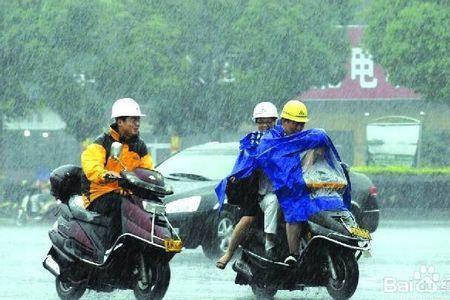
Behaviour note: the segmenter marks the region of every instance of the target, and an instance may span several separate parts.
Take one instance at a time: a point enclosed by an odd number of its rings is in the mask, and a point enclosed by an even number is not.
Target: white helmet
[[[131,98],[123,98],[116,100],[113,105],[112,108],[111,118],[114,118],[128,116],[137,116],[141,117],[146,115],[142,114],[140,108],[139,104],[133,99]]]
[[[276,106],[270,102],[260,102],[254,108],[252,120],[255,121],[257,117],[258,118],[278,118],[278,115]]]

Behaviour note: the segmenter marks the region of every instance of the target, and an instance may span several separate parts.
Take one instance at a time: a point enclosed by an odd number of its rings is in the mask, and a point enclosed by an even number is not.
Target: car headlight
[[[185,198],[177,200],[174,201],[166,204],[166,212],[169,213],[192,212],[196,212],[200,204],[201,198],[201,196],[193,196],[191,197]]]

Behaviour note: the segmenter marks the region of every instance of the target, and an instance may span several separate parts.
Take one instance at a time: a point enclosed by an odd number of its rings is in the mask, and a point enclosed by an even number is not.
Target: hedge
[[[380,175],[384,174],[389,175],[450,175],[450,166],[436,167],[429,167],[417,168],[401,166],[353,166],[351,170],[369,175],[371,174],[376,175]]]
[[[399,208],[440,209],[450,210],[450,167],[432,168],[411,168],[399,166],[379,167],[371,166],[365,167],[353,167],[352,170],[366,174],[370,178],[377,188],[378,192],[378,199],[381,209]]]

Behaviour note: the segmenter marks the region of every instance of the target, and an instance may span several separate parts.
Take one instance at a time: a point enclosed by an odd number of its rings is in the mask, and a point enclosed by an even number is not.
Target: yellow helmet
[[[281,118],[282,118],[294,121],[300,123],[304,123],[309,122],[307,109],[305,104],[298,100],[289,100],[284,106],[281,114]]]

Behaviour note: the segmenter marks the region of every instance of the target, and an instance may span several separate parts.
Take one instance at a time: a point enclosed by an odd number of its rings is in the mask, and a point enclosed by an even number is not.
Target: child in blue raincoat
[[[262,170],[255,171],[253,164],[257,162],[253,159],[257,153],[257,148],[262,137],[265,132],[273,127],[278,117],[278,113],[276,108],[271,102],[261,102],[256,105],[254,109],[252,118],[257,127],[257,131],[252,132],[246,135],[240,142],[240,153],[232,172],[234,174],[240,178],[247,178],[244,180],[238,180],[235,176],[231,176],[223,180],[221,184],[217,187],[220,206],[222,207],[226,190],[228,197],[228,204],[232,202],[240,206],[241,217],[238,223],[235,227],[229,242],[229,246],[226,252],[216,263],[216,267],[223,269],[231,259],[245,232],[255,220],[258,212],[261,208],[264,214],[264,230],[266,237],[265,247],[267,256],[275,256],[275,236],[278,223],[279,205],[273,190],[271,182]],[[238,170],[248,170],[250,173],[240,174]]]

